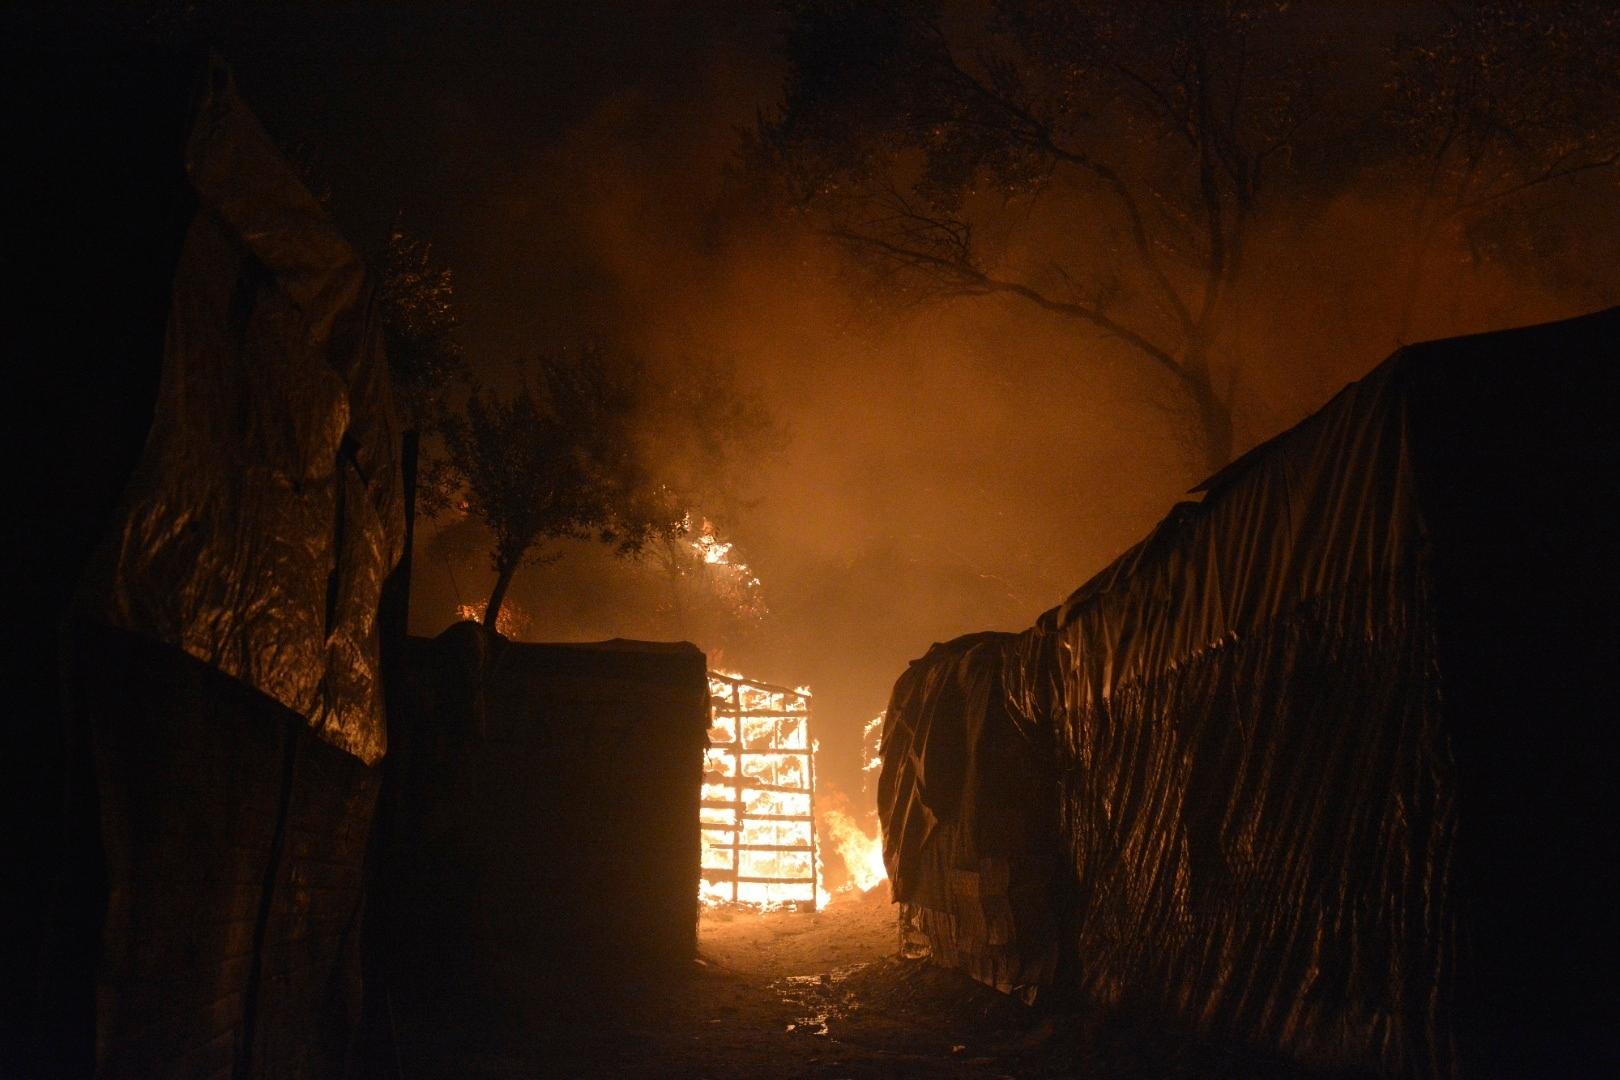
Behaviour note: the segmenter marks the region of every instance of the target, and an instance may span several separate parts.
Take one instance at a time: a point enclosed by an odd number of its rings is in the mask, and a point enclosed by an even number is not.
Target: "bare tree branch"
[[[1154,251],[1139,201],[1117,169],[1081,151],[1059,145],[1049,126],[1027,109],[997,93],[962,67],[947,48],[945,54],[950,72],[962,86],[991,107],[1012,117],[1023,129],[1012,128],[1033,146],[1057,160],[1087,172],[1102,182],[1115,197],[1124,213],[1136,253],[1144,269],[1183,332],[1189,336],[1196,333],[1195,323],[1185,300],[1165,272]]]
[[[957,295],[981,295],[996,293],[1020,296],[1044,310],[1082,320],[1127,343],[1182,382],[1186,383],[1189,375],[1173,354],[1136,331],[1118,322],[1096,306],[1075,301],[1058,300],[1024,283],[994,277],[970,263],[956,262],[930,252],[905,248],[881,238],[842,229],[829,229],[824,234],[840,241],[876,251],[904,265],[929,268],[955,281]]]

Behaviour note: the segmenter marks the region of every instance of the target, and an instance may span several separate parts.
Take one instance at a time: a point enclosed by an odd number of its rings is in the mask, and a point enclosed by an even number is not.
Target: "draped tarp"
[[[183,151],[185,179],[195,200],[173,280],[157,399],[145,450],[82,592],[88,617],[176,647],[304,716],[319,737],[373,765],[387,749],[378,659],[377,613],[383,580],[398,561],[404,538],[396,427],[377,311],[364,265],[243,104],[224,65],[209,63]]]
[[[377,620],[381,586],[400,556],[402,524],[397,438],[372,289],[362,265],[246,108],[219,60],[141,48],[82,54],[82,42],[38,41],[8,84],[23,90],[7,119],[23,121],[9,142],[28,182],[6,250],[28,314],[15,357],[31,373],[4,402],[20,510],[10,518],[8,723],[4,887],[9,917],[0,927],[0,1074],[10,1076],[333,1076],[350,1064],[361,993],[358,953],[363,873],[385,750]]]
[[[1598,939],[1611,951],[1613,917],[1592,898],[1595,881],[1613,882],[1612,794],[1590,751],[1612,709],[1620,590],[1614,570],[1620,311],[1553,325],[1405,348],[1310,418],[1201,484],[1203,502],[1179,504],[1151,535],[1020,635],[938,645],[898,682],[885,733],[880,803],[894,894],[925,934],[961,905],[949,877],[1009,845],[991,830],[962,845],[974,804],[1018,803],[1029,821],[1051,820],[1064,873],[1046,887],[1038,864],[1021,886],[1045,892],[1057,912],[1058,980],[1101,1002],[1151,1007],[1198,1029],[1241,1038],[1317,1063],[1442,1076],[1494,1053],[1579,1045],[1614,1015],[1613,995],[1579,956]],[[933,933],[935,953],[983,978],[1009,953],[1029,964],[1054,937],[1037,918],[968,936]],[[988,730],[1043,764],[1019,777],[996,776],[975,764]],[[955,683],[997,688],[948,698],[918,689]]]
[[[1010,706],[1001,679],[1015,635],[987,632],[937,646],[909,669],[896,686],[884,728],[884,761],[904,759],[905,766],[885,768],[880,777],[879,801],[886,810],[885,834],[896,898],[907,903],[908,933],[922,932],[939,962],[966,970],[985,983],[1029,998],[1053,978],[1058,952],[1052,910],[1057,864],[1052,806],[1055,779],[1050,760],[1033,752],[1034,734]],[[893,852],[902,849],[915,863],[901,877],[893,874]]]

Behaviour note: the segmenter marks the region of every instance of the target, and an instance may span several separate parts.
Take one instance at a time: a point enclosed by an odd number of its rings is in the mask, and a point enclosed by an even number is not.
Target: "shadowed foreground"
[[[488,1079],[569,1076],[754,1078],[761,1077],[1304,1077],[1314,1075],[1169,1035],[1161,1030],[1057,1003],[1029,1008],[954,971],[897,957],[896,909],[883,897],[841,901],[815,915],[707,912],[700,929],[700,959],[686,977],[613,999],[581,1000],[553,1024],[538,1024],[530,1044],[496,1049],[466,1029],[431,1046],[404,1033],[401,1066],[406,1077],[468,1076]]]

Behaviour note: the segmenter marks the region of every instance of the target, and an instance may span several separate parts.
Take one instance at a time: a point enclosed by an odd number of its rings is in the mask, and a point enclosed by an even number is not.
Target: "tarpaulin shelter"
[[[29,357],[43,377],[11,403],[23,522],[12,521],[13,567],[33,577],[8,589],[8,619],[28,618],[30,643],[10,689],[26,710],[15,743],[30,775],[18,790],[32,803],[11,869],[23,914],[7,928],[5,1069],[8,1075],[325,1076],[343,1065],[357,1017],[361,872],[386,744],[377,624],[384,580],[400,558],[403,528],[398,442],[380,330],[366,269],[240,99],[223,64],[194,57],[133,55],[27,69],[38,81],[25,100],[36,125],[15,149],[35,156],[42,180],[21,235],[37,300]]]
[[[1405,347],[1302,423],[1245,455],[1198,487],[1202,501],[1179,504],[1150,535],[1020,635],[980,635],[936,646],[899,680],[887,718],[879,796],[888,869],[905,916],[942,959],[1008,991],[1064,985],[1099,1003],[1145,1009],[1196,1031],[1249,1042],[1318,1065],[1418,1076],[1602,1074],[1613,1066],[1619,1022],[1614,978],[1616,809],[1606,737],[1620,689],[1620,308],[1569,321]]]
[[[698,807],[710,716],[705,656],[693,645],[619,640],[588,644],[517,644],[476,623],[464,622],[433,639],[409,638],[400,682],[390,685],[393,744],[379,828],[377,897],[368,912],[375,964],[368,988],[385,1005],[378,1037],[409,1061],[431,1060],[437,1039],[475,1027],[488,1039],[525,1038],[626,985],[689,970],[696,953],[699,864]]]

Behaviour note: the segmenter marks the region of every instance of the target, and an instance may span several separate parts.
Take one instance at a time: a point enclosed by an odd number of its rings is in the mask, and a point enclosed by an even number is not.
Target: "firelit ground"
[[[1082,1007],[1049,1002],[1032,1008],[922,960],[898,959],[896,909],[881,895],[836,901],[818,914],[706,911],[700,930],[699,959],[685,978],[607,1001],[580,1001],[571,1014],[520,1048],[489,1052],[471,1039],[460,1047],[439,1046],[435,1059],[447,1066],[405,1065],[405,1077],[450,1075],[487,1080],[569,1077],[660,1078],[877,1080],[891,1078],[1164,1078],[1301,1080],[1313,1074]]]

